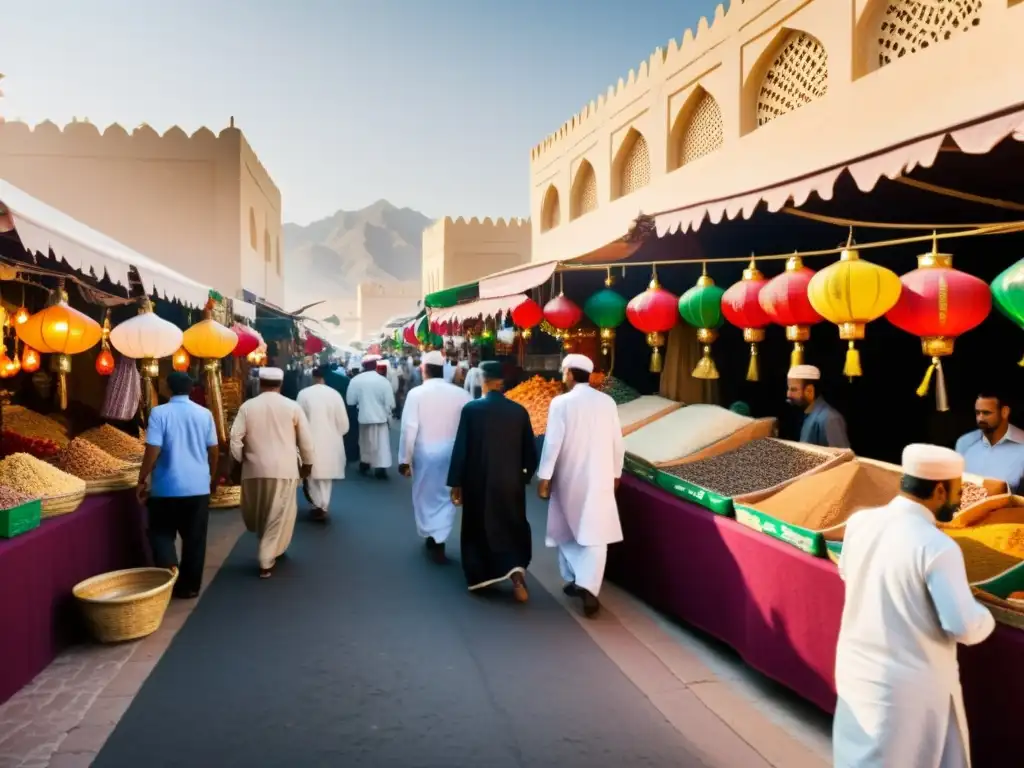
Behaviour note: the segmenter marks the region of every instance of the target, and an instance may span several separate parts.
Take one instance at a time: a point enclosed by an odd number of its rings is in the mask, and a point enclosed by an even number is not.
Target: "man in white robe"
[[[479,361],[472,357],[469,364],[469,369],[466,374],[464,385],[465,391],[469,393],[472,398],[476,399],[482,396],[483,374],[479,366]]]
[[[363,372],[354,377],[350,383],[347,396],[347,403],[358,408],[360,462],[359,473],[366,475],[373,469],[376,478],[387,479],[387,469],[391,467],[392,459],[390,443],[389,421],[396,406],[394,392],[386,377],[377,372],[379,356],[371,355],[363,358]]]
[[[837,706],[833,728],[833,759],[835,768],[970,768],[969,740],[959,676],[957,644],[973,645],[981,642],[995,629],[992,614],[973,597],[958,543],[936,527],[936,520],[948,521],[960,500],[964,459],[950,449],[916,443],[903,449],[901,493],[885,507],[863,510],[852,516],[847,523],[839,568],[847,587],[836,657]]]
[[[350,428],[345,401],[337,391],[324,383],[327,371],[325,366],[316,368],[312,375],[313,385],[300,391],[297,400],[310,425],[315,452],[315,457],[310,476],[304,483],[310,502],[313,506],[313,518],[321,523],[329,520],[329,507],[334,479],[344,479],[346,462],[344,439]]]
[[[233,461],[241,464],[241,512],[247,529],[259,537],[258,553],[261,578],[269,578],[277,559],[285,553],[292,539],[297,511],[297,493],[300,481],[309,475],[314,461],[314,447],[308,422],[299,404],[280,394],[284,373],[281,369],[264,367],[259,372],[260,394],[242,404],[233,423],[230,436],[230,450]]]
[[[408,393],[402,417],[399,450],[399,473],[404,476],[412,476],[413,507],[418,535],[425,540],[427,552],[435,562],[442,563],[446,560],[445,545],[454,524],[456,513],[447,482],[453,447],[463,407],[471,398],[466,392],[445,382],[443,369],[444,359],[439,350],[425,353],[423,360],[424,383]]]
[[[540,498],[550,498],[545,545],[557,548],[561,575],[565,581],[564,592],[569,596],[582,598],[585,616],[594,617],[601,607],[598,598],[603,581],[608,545],[623,540],[615,496],[622,473],[625,449],[617,408],[611,397],[589,387],[589,379],[594,367],[590,359],[580,354],[569,354],[562,362],[563,381],[568,391],[551,402],[538,474]]]

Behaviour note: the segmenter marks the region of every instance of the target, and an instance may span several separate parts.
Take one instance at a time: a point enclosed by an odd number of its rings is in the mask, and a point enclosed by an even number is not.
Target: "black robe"
[[[501,579],[515,568],[527,568],[532,558],[531,530],[526,514],[526,488],[537,468],[538,458],[529,414],[522,406],[508,399],[500,392],[490,392],[482,398],[468,403],[463,409],[454,446],[447,484],[462,489],[461,557],[464,574],[470,587]]]
[[[359,456],[358,439],[358,411],[356,407],[347,404],[347,393],[350,382],[350,378],[340,368],[327,371],[325,377],[325,383],[340,394],[345,402],[349,423],[349,430],[344,437],[343,441],[346,454],[346,462],[352,462],[358,460]]]

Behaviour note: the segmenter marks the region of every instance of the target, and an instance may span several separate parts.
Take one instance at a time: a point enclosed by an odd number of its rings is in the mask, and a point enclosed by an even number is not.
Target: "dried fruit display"
[[[0,484],[35,498],[47,498],[86,491],[86,484],[84,480],[68,474],[30,455],[22,453],[9,456],[0,461]]]
[[[529,413],[535,436],[546,434],[547,420],[551,402],[555,397],[563,392],[562,382],[558,380],[549,380],[539,376],[535,376],[508,391],[506,397],[524,406]]]
[[[53,458],[60,450],[60,446],[52,440],[47,438],[25,436],[4,428],[0,442],[0,458],[17,453],[26,453],[40,459],[45,460]]]
[[[132,465],[109,454],[90,441],[80,437],[71,441],[68,446],[61,450],[56,463],[61,470],[85,480],[95,480],[123,473],[131,469]]]
[[[136,463],[141,462],[145,449],[145,445],[140,439],[134,438],[120,430],[109,425],[102,426],[85,431],[79,437],[91,442],[113,457],[129,462]]]
[[[21,406],[12,405],[3,407],[2,417],[4,427],[24,437],[41,438],[53,441],[60,447],[67,445],[70,441],[66,430],[60,423],[53,419],[34,412]]]

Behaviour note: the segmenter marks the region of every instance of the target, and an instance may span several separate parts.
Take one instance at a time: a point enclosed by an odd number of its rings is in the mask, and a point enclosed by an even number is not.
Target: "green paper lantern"
[[[724,290],[715,285],[712,279],[708,276],[706,268],[696,285],[685,292],[679,299],[678,308],[680,314],[686,323],[697,329],[697,339],[703,346],[703,355],[692,373],[695,378],[704,379],[719,379],[717,368],[711,356],[711,345],[718,337],[717,329],[723,325],[724,318],[721,308],[721,302]]]
[[[1024,330],[1024,258],[1011,266],[995,278],[991,285],[992,296],[997,309],[1006,317]],[[1024,357],[1018,364],[1024,368]]]
[[[584,313],[600,330],[601,349],[603,355],[609,355],[616,336],[615,329],[625,321],[626,315],[627,300],[618,293],[607,287],[592,295],[584,304]]]

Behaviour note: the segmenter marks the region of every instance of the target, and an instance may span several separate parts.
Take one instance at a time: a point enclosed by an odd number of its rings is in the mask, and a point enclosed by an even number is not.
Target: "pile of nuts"
[[[5,458],[0,463],[0,484],[35,498],[46,498],[86,491],[85,481],[24,453],[18,453]]]
[[[11,488],[0,485],[0,510],[9,510],[39,497],[35,496],[19,492]]]
[[[763,438],[749,442],[735,450],[697,461],[663,468],[664,472],[726,497],[734,497],[770,488],[818,467],[834,458],[826,452],[813,452],[801,449],[770,438]]]
[[[3,407],[2,415],[4,428],[12,431],[22,436],[32,438],[41,438],[52,441],[60,447],[67,445],[70,441],[63,426],[53,419],[34,412],[21,406],[12,405]]]
[[[127,462],[138,463],[142,461],[145,448],[145,444],[139,440],[110,425],[104,425],[83,432],[79,437],[91,442],[109,455]]]
[[[962,489],[960,509],[964,510],[984,500],[988,497],[988,492],[983,486],[967,481],[962,482]]]
[[[80,437],[75,439],[59,453],[57,460],[57,466],[62,470],[85,480],[92,480],[110,477],[124,472],[132,468],[128,462],[113,457],[91,442]]]

